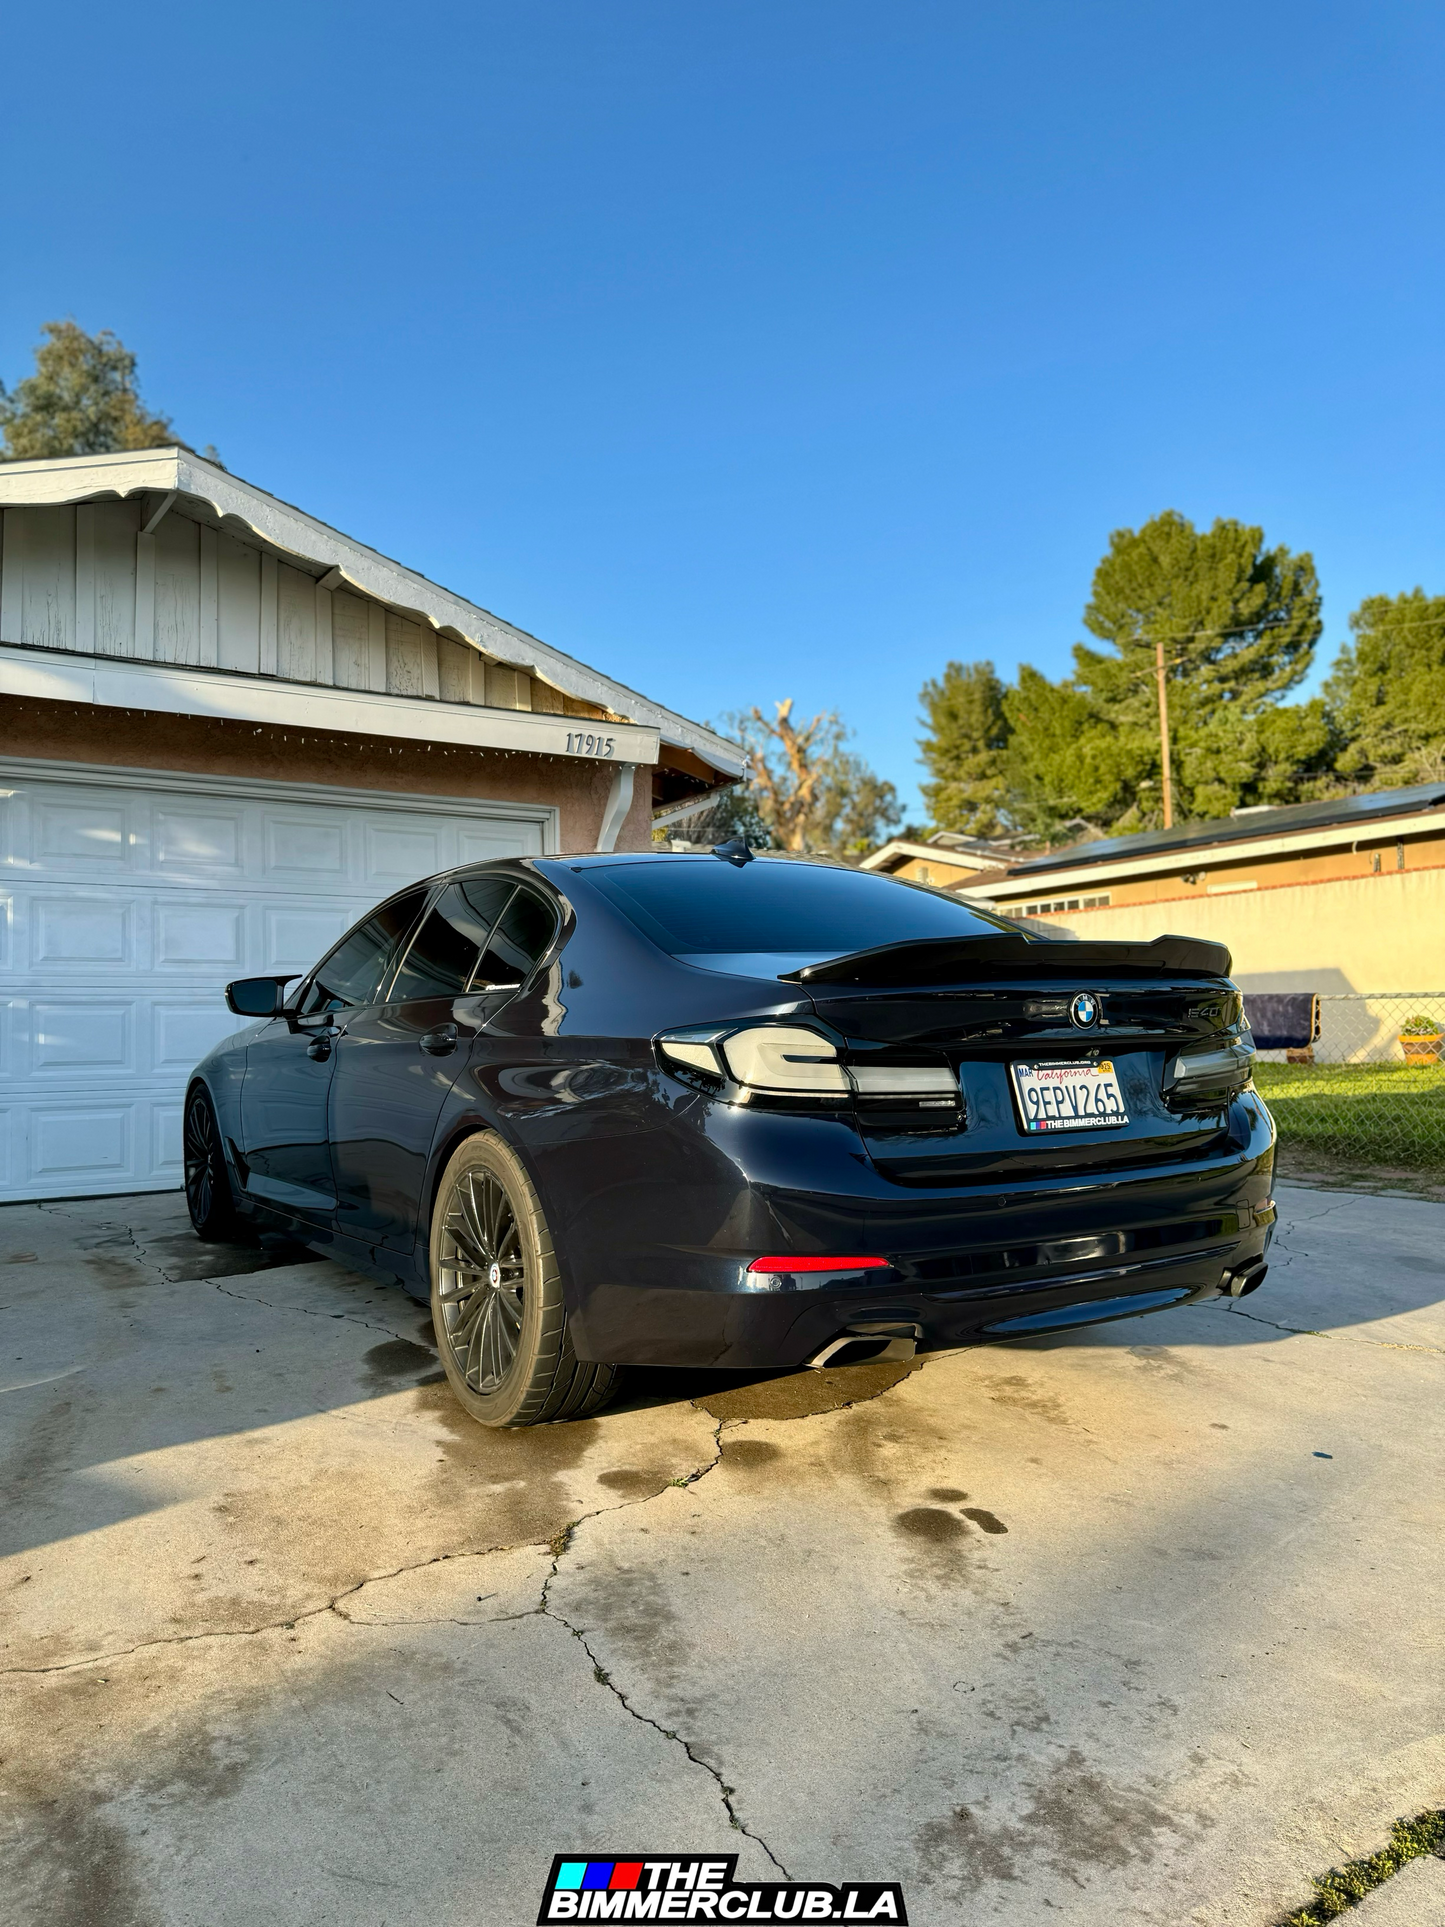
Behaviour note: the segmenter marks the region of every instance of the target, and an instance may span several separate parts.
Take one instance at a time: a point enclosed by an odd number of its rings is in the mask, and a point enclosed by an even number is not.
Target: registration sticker
[[[1110,1060],[1096,1062],[1012,1063],[1010,1069],[1023,1132],[1030,1134],[1049,1131],[1095,1129],[1124,1125],[1129,1122],[1114,1066]]]

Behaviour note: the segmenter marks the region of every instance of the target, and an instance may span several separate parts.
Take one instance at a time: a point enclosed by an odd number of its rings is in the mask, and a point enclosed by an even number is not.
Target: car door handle
[[[339,1029],[333,1028],[315,1034],[307,1046],[307,1055],[315,1061],[324,1061],[330,1056],[335,1039],[340,1035]]]
[[[457,1027],[453,1022],[438,1027],[420,1039],[420,1048],[430,1054],[438,1056],[448,1054],[456,1048],[458,1033]]]

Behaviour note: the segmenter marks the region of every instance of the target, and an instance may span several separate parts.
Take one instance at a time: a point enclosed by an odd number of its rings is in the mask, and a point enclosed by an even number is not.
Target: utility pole
[[[1163,641],[1156,641],[1156,669],[1161,747],[1163,812],[1163,825],[1165,829],[1171,828],[1173,818],[1171,761],[1164,648]]]

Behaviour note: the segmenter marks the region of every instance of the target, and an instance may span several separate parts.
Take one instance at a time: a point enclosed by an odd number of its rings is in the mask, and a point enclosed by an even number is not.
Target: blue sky
[[[1361,596],[1415,586],[1445,593],[1445,411],[1441,397],[1445,14],[1437,5],[932,4],[932,0],[564,0],[521,5],[179,7],[136,10],[87,5],[8,14],[0,215],[0,379],[23,377],[41,321],[63,315],[117,332],[140,357],[143,393],[237,471],[682,711],[700,717],[793,694],[801,709],[836,707],[915,809],[917,688],[952,655],[1062,671],[1107,533],[1166,507],[1261,522],[1269,540],[1314,551],[1326,595],[1326,664]]]

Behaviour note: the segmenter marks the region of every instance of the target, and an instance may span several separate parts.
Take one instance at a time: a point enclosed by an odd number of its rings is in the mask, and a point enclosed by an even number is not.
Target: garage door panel
[[[371,904],[331,904],[323,908],[268,908],[264,915],[264,962],[258,966],[258,971],[305,971],[320,960],[351,924],[358,921]]]
[[[517,855],[540,855],[544,853],[542,832],[540,824],[518,825],[499,823],[493,825],[466,824],[458,831],[455,863],[481,862]],[[524,831],[519,848],[518,829]]]
[[[240,876],[245,868],[245,812],[239,808],[233,811],[161,810],[155,811],[153,841],[155,866],[160,872]]]
[[[102,1188],[98,1181],[134,1180],[136,1174],[133,1155],[134,1107],[133,1103],[72,1105],[55,1109],[33,1109],[29,1118],[30,1178],[42,1184],[58,1182],[73,1193],[77,1186],[92,1183],[92,1188]]]
[[[366,868],[368,874],[390,885],[407,883],[430,875],[447,866],[439,832],[413,828],[386,828],[368,823],[365,833]]]
[[[31,1070],[38,1079],[56,1076],[72,1077],[78,1072],[125,1073],[138,1074],[141,1068],[135,1060],[137,1011],[134,1002],[71,999],[52,1001],[30,1001]]]
[[[154,1178],[170,1177],[177,1186],[184,1181],[183,1144],[183,1102],[156,1103],[148,1108],[151,1150],[149,1175]]]
[[[349,875],[346,823],[267,813],[264,822],[266,876],[279,879],[298,878],[313,882],[321,879],[334,886],[345,886]]]
[[[187,1076],[206,1054],[236,1029],[236,1017],[214,999],[184,1003],[156,1003],[150,1009],[152,1048],[149,1069],[153,1072]]]
[[[245,911],[242,907],[209,903],[202,897],[180,902],[159,902],[154,906],[155,928],[154,967],[162,971],[228,970],[232,976],[243,974],[246,967]]]
[[[38,896],[30,898],[30,954],[33,967],[107,964],[132,969],[136,967],[134,905],[114,896],[83,896],[72,893],[57,897]]]
[[[30,860],[40,868],[58,863],[69,869],[118,871],[129,866],[130,852],[128,810],[122,805],[108,806],[99,800],[87,798],[73,803],[37,802],[33,814]]]
[[[6,974],[0,1021],[0,1199],[60,1197],[178,1186],[182,1179],[181,1124],[185,1086],[196,1063],[238,1026],[221,998],[225,983],[241,975],[306,970],[381,899],[407,883],[458,862],[537,852],[545,848],[541,823],[458,808],[289,794],[282,785],[218,785],[219,794],[180,778],[113,782],[29,767],[15,759],[6,762],[0,806],[0,854],[9,859],[0,909],[0,967]]]

